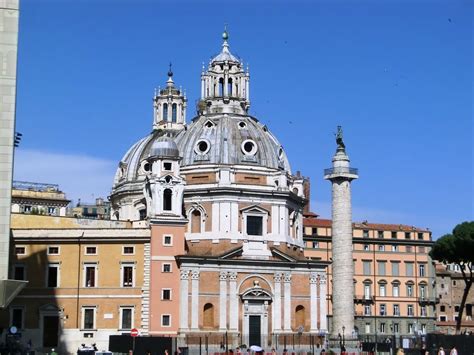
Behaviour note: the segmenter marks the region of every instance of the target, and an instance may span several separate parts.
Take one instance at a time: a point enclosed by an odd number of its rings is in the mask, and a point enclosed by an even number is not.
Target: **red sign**
[[[134,328],[133,328],[130,333],[132,337],[137,337],[139,333],[138,329]]]

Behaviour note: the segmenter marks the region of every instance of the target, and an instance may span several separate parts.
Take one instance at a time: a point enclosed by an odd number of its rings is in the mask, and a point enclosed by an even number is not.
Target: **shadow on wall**
[[[10,278],[29,281],[27,285],[10,304],[8,308],[0,311],[0,324],[1,338],[0,351],[3,355],[5,350],[11,353],[33,351],[40,353],[49,353],[53,348],[59,353],[65,353],[65,344],[61,342],[63,331],[67,318],[64,314],[64,307],[59,304],[56,295],[56,288],[59,284],[59,263],[49,259],[46,248],[39,251],[30,253],[30,249],[36,248],[35,244],[21,245],[11,240],[10,267]]]

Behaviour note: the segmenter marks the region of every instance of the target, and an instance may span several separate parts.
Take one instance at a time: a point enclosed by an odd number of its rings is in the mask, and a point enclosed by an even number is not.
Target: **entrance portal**
[[[59,322],[59,316],[43,316],[43,347],[57,347],[58,345]]]
[[[248,332],[249,336],[249,346],[255,345],[260,346],[261,346],[261,316],[259,315],[250,315],[249,318],[249,328]]]

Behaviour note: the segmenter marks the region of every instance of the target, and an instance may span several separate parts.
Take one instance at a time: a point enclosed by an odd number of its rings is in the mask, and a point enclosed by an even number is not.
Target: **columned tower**
[[[324,178],[331,181],[332,185],[332,255],[333,259],[332,266],[332,312],[333,316],[332,327],[330,331],[331,337],[335,337],[349,335],[353,334],[354,324],[354,289],[353,284],[354,268],[352,246],[352,217],[351,194],[351,181],[358,178],[357,169],[350,168],[350,162],[349,158],[346,154],[342,136],[342,130],[339,125],[336,139],[337,145],[337,150],[332,160],[333,167],[324,171]]]

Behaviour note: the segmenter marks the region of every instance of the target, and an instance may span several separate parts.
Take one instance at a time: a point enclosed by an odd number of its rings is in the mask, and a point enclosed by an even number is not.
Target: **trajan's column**
[[[354,325],[354,289],[353,284],[354,268],[352,246],[352,216],[351,193],[351,181],[358,178],[357,169],[350,168],[350,162],[345,150],[342,134],[342,130],[339,125],[336,138],[337,146],[337,150],[332,160],[333,167],[324,171],[324,178],[331,181],[332,185],[332,291],[332,311],[333,319],[330,334],[332,338],[336,338],[339,334],[349,339],[353,333]]]

